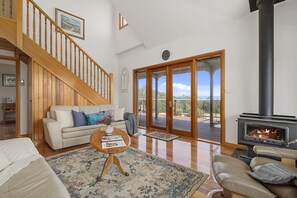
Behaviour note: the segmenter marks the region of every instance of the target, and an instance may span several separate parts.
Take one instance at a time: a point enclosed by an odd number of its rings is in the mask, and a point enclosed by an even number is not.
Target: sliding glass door
[[[220,74],[221,72],[220,61],[221,57],[214,57],[210,58],[202,59],[197,61],[196,71],[197,85],[197,111],[198,115],[197,124],[197,128],[198,138],[201,139],[220,143],[221,139],[221,78]]]
[[[157,128],[163,129],[166,130],[167,128],[167,114],[168,116],[167,109],[167,104],[166,100],[167,92],[167,79],[166,68],[160,68],[162,69],[152,70],[151,73],[150,77],[151,85],[150,93],[151,109],[151,126]]]
[[[161,68],[150,70],[149,81],[150,81],[149,94],[150,101],[148,102],[151,104],[150,108],[151,116],[150,123],[150,127],[165,130],[171,133],[183,135],[187,136],[191,136],[192,127],[191,120],[191,62],[181,64],[169,66]]]
[[[138,126],[146,128],[146,114],[147,110],[146,103],[146,84],[147,86],[146,79],[146,71],[141,71],[136,74],[137,83],[136,81],[137,98],[136,100],[137,102],[136,106],[137,108],[136,115],[138,123]]]
[[[197,138],[209,142],[221,143],[224,138],[224,128],[225,124],[224,115],[224,86],[224,50],[217,52],[176,61],[142,68],[134,71],[134,76],[135,82],[134,87],[137,91],[134,95],[134,107],[139,122],[139,126],[159,130],[170,133],[185,136]]]
[[[191,95],[192,91],[191,86],[191,62],[177,65],[173,65],[170,70],[171,76],[171,80],[169,88],[171,92],[169,99],[169,104],[172,104],[171,112],[170,116],[171,126],[172,133],[179,134],[186,136],[191,136],[191,131],[192,127],[191,120]]]

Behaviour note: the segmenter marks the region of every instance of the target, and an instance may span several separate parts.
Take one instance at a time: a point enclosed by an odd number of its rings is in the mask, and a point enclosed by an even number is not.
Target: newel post
[[[114,96],[114,78],[113,73],[111,73],[109,74],[110,78],[110,82],[109,87],[110,85],[109,90],[109,98],[110,104],[113,104]]]
[[[23,4],[22,0],[15,0],[15,17],[16,21],[17,35],[16,33],[17,41],[17,46],[19,49],[23,49],[23,33],[22,29],[23,25]]]

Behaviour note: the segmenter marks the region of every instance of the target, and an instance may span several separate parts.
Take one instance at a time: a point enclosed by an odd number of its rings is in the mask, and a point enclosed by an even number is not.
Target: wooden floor
[[[11,139],[16,137],[16,129],[15,131],[16,124],[14,123],[0,123],[0,140],[2,140]]]
[[[201,194],[205,195],[212,190],[219,188],[219,187],[213,179],[211,169],[211,160],[213,154],[218,154],[231,155],[234,149],[222,147],[217,145],[207,143],[194,140],[195,139],[181,137],[175,140],[168,142],[166,142],[141,135],[147,131],[140,129],[140,134],[135,136],[131,137],[131,146],[140,150],[160,157],[176,163],[210,175],[208,179],[204,183],[198,190]],[[45,144],[39,144],[37,148],[41,154],[45,157],[51,156],[57,154],[62,153],[84,147],[89,146],[89,144],[81,145],[55,151],[51,149],[48,145],[44,143]]]

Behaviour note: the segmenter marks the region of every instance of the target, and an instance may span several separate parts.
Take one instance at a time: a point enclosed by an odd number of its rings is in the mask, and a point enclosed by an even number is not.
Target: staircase
[[[32,0],[0,0],[0,37],[7,40],[32,59],[31,64],[32,70],[31,74],[32,84],[32,105],[31,109],[32,115],[32,139],[38,142],[44,141],[43,134],[43,128],[41,120],[45,115],[51,105],[79,105],[108,104],[112,104],[113,82],[113,75],[108,73],[92,58],[66,33]]]

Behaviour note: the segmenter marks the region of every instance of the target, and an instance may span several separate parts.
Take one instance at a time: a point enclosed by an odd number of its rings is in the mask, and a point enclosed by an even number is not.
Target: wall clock
[[[169,59],[170,55],[170,51],[168,50],[164,50],[162,54],[162,59],[165,61]]]

